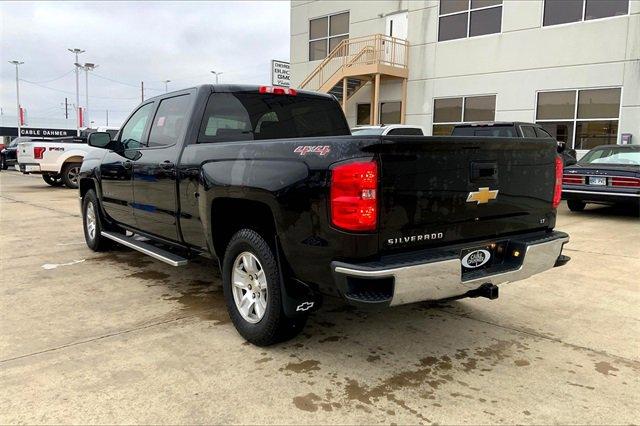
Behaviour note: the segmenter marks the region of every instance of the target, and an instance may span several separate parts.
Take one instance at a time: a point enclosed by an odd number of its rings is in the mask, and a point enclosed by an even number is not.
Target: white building
[[[293,87],[334,93],[341,100],[350,124],[405,122],[424,126],[434,134],[448,134],[455,123],[474,121],[522,121],[542,123],[553,135],[580,150],[602,144],[619,143],[632,135],[631,143],[640,143],[640,0],[520,0],[324,1],[300,0],[291,3],[291,78]],[[376,94],[376,79],[380,88]]]

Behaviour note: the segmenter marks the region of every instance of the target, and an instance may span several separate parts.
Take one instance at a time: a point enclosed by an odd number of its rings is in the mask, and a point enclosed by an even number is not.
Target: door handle
[[[164,161],[165,162],[160,163],[160,167],[165,170],[169,170],[174,168],[174,163],[168,160]]]
[[[123,167],[126,169],[131,169],[132,167],[132,162],[130,161],[126,161],[123,163]]]

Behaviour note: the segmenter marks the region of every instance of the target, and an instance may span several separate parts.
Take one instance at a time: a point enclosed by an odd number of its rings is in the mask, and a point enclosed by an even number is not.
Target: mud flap
[[[276,248],[276,258],[280,275],[280,280],[283,310],[286,316],[291,318],[308,314],[320,308],[322,301],[321,295],[316,292],[303,282],[292,278],[285,278],[283,271],[284,265],[281,258],[281,250],[279,240],[276,235],[274,239]]]

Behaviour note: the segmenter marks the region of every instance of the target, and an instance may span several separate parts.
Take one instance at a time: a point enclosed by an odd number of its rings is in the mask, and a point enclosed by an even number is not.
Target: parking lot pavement
[[[176,269],[124,248],[105,253],[92,253],[84,244],[76,191],[49,187],[38,177],[3,171],[0,175],[1,274],[0,423],[474,423],[599,423],[637,423],[640,416],[640,279],[640,221],[632,214],[606,207],[594,207],[577,214],[561,208],[557,228],[572,234],[565,253],[573,258],[568,265],[502,288],[499,300],[470,299],[434,306],[419,304],[368,314],[332,302],[313,316],[302,335],[282,345],[260,349],[242,341],[230,323],[222,299],[217,266],[204,259]]]

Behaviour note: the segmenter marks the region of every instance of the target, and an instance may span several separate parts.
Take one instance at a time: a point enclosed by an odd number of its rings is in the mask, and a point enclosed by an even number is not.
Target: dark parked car
[[[476,122],[472,123],[457,124],[452,131],[452,136],[470,136],[526,138],[550,138],[555,140],[558,145],[557,151],[561,156],[565,167],[576,163],[576,152],[572,149],[567,149],[565,143],[558,141],[539,124],[526,122]]]
[[[79,179],[85,240],[91,250],[105,250],[113,240],[177,267],[185,264],[191,256],[203,255],[218,259],[227,309],[238,332],[253,344],[266,345],[292,337],[300,331],[309,313],[317,309],[325,296],[337,296],[355,305],[381,308],[429,300],[484,296],[491,299],[498,297],[498,285],[526,278],[569,261],[561,252],[569,235],[554,230],[561,193],[562,167],[553,139],[543,138],[522,143],[519,139],[405,136],[352,136],[339,103],[332,96],[277,87],[224,85],[204,85],[145,100],[125,122],[116,140],[101,132],[90,134],[88,144],[98,148],[84,158]],[[126,234],[125,230],[148,237],[146,243]]]
[[[30,141],[34,138],[28,137],[15,137],[0,153],[0,169],[5,170],[17,164],[17,153],[18,143]]]
[[[573,211],[580,211],[584,209],[587,203],[612,204],[625,204],[640,207],[640,145],[606,145],[597,147],[591,150],[574,165],[565,169],[563,179],[563,199],[567,199],[568,208]]]

